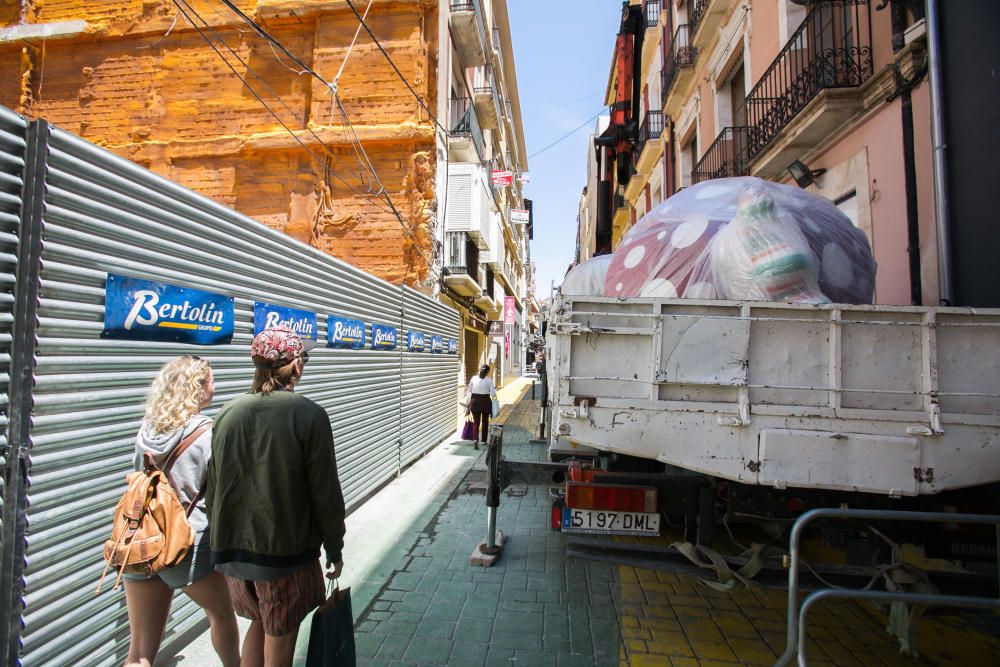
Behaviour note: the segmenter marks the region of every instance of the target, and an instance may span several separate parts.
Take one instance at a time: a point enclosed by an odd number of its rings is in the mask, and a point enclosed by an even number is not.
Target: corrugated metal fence
[[[247,352],[252,335],[254,301],[267,302],[317,313],[320,345],[313,352],[299,391],[323,405],[331,416],[342,483],[349,508],[455,430],[457,354],[404,351],[407,330],[447,339],[459,336],[457,312],[415,291],[386,283],[39,120],[27,126],[27,144],[38,146],[40,170],[33,186],[43,193],[44,211],[35,222],[22,215],[22,245],[25,225],[36,224],[41,243],[34,259],[40,272],[37,299],[27,299],[36,310],[33,348],[27,357],[33,376],[30,428],[14,446],[27,454],[26,508],[22,531],[5,531],[27,545],[23,559],[8,558],[0,578],[8,580],[14,606],[4,648],[10,665],[121,664],[127,651],[128,629],[122,592],[93,593],[102,565],[99,548],[109,530],[111,511],[122,490],[147,388],[160,365],[176,355],[192,352],[212,360],[217,393],[210,415],[224,402],[246,390],[252,373]],[[110,272],[234,296],[236,329],[231,344],[211,347],[102,339],[105,279]],[[24,123],[6,111],[0,116],[3,172],[0,178],[0,274],[10,283],[16,241],[21,140]],[[324,347],[328,314],[398,327],[399,348],[393,351],[351,350]],[[167,643],[203,618],[190,601],[177,597],[168,628]],[[0,344],[8,346],[12,299],[5,294],[0,315]],[[5,521],[16,502],[5,501]]]

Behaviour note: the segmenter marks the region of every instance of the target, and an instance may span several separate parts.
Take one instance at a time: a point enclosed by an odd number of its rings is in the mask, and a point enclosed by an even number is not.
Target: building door
[[[472,377],[478,373],[480,352],[479,347],[479,333],[465,328],[464,333],[464,353],[465,381],[467,385]]]

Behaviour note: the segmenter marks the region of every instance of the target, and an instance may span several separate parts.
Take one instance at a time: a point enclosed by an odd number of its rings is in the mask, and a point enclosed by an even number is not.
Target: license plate
[[[563,508],[562,523],[562,532],[619,535],[645,535],[658,536],[660,532],[660,515],[656,513],[651,513],[593,510],[567,508]]]

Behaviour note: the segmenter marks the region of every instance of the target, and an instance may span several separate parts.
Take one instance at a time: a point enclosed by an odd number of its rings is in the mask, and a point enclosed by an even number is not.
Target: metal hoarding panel
[[[436,353],[425,351],[403,353],[402,378],[402,431],[401,464],[405,466],[442,440],[455,432],[457,424],[458,373],[459,369],[458,355],[446,352]],[[415,290],[403,287],[403,317],[404,329],[424,332],[429,348],[431,336],[442,336],[445,340],[458,337],[459,319],[457,311],[439,302],[432,302]]]
[[[5,553],[15,538],[14,534],[4,530],[3,517],[6,500],[16,503],[16,498],[8,498],[4,480],[17,473],[17,469],[7,472],[8,458],[9,389],[15,277],[18,247],[18,229],[23,185],[26,125],[22,118],[8,109],[0,107],[0,280],[4,281],[0,294],[0,538],[0,565],[0,589],[4,588],[3,582],[12,583],[13,571],[7,567],[4,557],[13,558],[16,553]],[[0,643],[0,657],[7,653],[8,647]],[[6,510],[13,516],[17,508],[11,507]],[[15,598],[12,591],[4,604]],[[11,610],[4,609],[4,619]],[[9,463],[16,464],[16,455]],[[13,531],[14,524],[6,527]],[[6,631],[0,634],[6,638]]]
[[[23,661],[25,665],[108,664],[122,663],[128,643],[126,612],[121,591],[92,594],[102,567],[99,548],[109,532],[112,509],[123,488],[146,391],[163,362],[181,354],[197,354],[212,361],[217,394],[209,415],[248,387],[252,372],[247,352],[252,337],[254,302],[261,301],[317,313],[319,341],[325,341],[328,314],[357,319],[370,323],[400,324],[403,300],[434,334],[457,336],[457,318],[432,299],[382,281],[55,128],[49,142],[40,292],[35,409],[30,456],[26,585],[24,600]],[[298,391],[321,404],[331,416],[341,479],[349,509],[398,472],[400,464],[400,433],[412,424],[401,415],[401,351],[371,351],[370,341],[364,350],[315,348]],[[224,294],[235,298],[235,330],[231,344],[206,347],[174,343],[103,339],[104,287],[109,272]],[[458,368],[443,355],[433,355],[431,369],[416,371],[428,409],[411,421],[422,446],[454,429],[454,416],[443,419],[449,399],[454,413],[454,391],[442,399],[425,394],[436,393],[441,367]],[[186,598],[177,596],[164,645],[204,618]]]

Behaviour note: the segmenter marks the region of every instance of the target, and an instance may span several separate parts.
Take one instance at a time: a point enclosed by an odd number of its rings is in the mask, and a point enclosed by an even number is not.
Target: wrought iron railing
[[[613,209],[616,210],[627,206],[625,195],[625,190],[626,186],[623,184],[618,184],[615,191],[613,199]]]
[[[448,273],[452,275],[467,275],[478,283],[480,282],[479,271],[479,250],[474,241],[464,232],[446,232],[445,245],[446,258],[445,267]]]
[[[669,89],[681,68],[691,66],[696,62],[697,50],[690,43],[690,28],[688,24],[678,26],[672,38],[670,52],[663,70],[662,97],[665,104]]]
[[[647,28],[653,28],[658,26],[661,9],[661,0],[646,0],[645,5],[645,15]]]
[[[710,0],[696,0],[688,3],[689,7],[688,23],[690,27],[690,33],[692,36],[696,33],[698,25],[699,25],[704,15],[705,10]]]
[[[692,183],[718,178],[749,175],[749,159],[746,127],[726,127],[708,149],[692,171]]]
[[[637,152],[641,152],[648,140],[659,138],[661,135],[664,127],[662,110],[647,110],[639,129]]]
[[[477,153],[482,157],[483,151],[483,135],[475,109],[470,98],[451,98],[449,110],[449,134],[454,137],[471,137],[476,147]]]
[[[871,42],[871,18],[868,0],[821,0],[811,7],[808,14],[747,97],[747,108],[749,157],[756,157],[794,119],[799,112],[823,90],[859,86],[873,75],[874,69]]]

